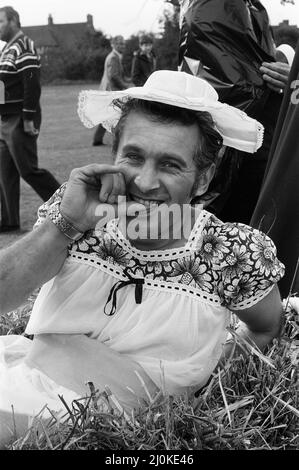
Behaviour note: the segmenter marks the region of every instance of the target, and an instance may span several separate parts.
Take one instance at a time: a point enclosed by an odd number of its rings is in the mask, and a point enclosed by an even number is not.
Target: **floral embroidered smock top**
[[[261,232],[243,224],[221,222],[213,215],[203,209],[199,214],[185,247],[160,251],[141,251],[133,247],[124,237],[118,227],[118,219],[111,220],[102,231],[89,231],[78,241],[69,246],[68,256],[60,272],[43,286],[36,301],[26,330],[28,334],[58,333],[63,334],[86,334],[138,362],[156,384],[172,394],[180,393],[192,386],[200,387],[205,384],[219,360],[227,334],[226,328],[230,321],[230,309],[241,310],[252,306],[264,298],[283,275],[284,267],[278,260],[273,242]],[[107,315],[104,310],[108,298],[116,284],[128,280],[127,272],[131,278],[142,279],[142,303],[136,303],[136,284],[126,283],[118,291],[115,315]],[[38,225],[44,220],[51,204],[61,200],[62,186],[50,200],[39,209]]]

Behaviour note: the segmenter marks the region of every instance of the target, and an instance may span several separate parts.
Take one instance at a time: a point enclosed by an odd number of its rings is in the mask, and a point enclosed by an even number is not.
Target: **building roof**
[[[22,27],[22,31],[33,40],[37,48],[44,47],[56,47],[63,46],[68,48],[74,46],[74,44],[79,43],[82,38],[88,31],[95,32],[91,15],[87,15],[87,22],[83,23],[54,24],[51,14],[48,19],[48,25]]]
[[[49,25],[45,25],[43,26],[38,26],[22,27],[22,31],[25,32],[23,33],[32,39],[37,47],[48,47],[59,46],[59,45],[48,26]]]
[[[276,25],[272,25],[273,30],[274,29],[278,29],[282,27],[291,27],[289,28],[299,29],[298,26],[298,25],[293,24],[289,24],[289,20],[283,20],[278,24]]]

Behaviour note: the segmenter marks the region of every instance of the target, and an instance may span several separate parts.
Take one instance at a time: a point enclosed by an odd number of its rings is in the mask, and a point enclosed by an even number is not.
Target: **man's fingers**
[[[281,87],[277,87],[272,85],[269,83],[267,83],[267,86],[274,91],[278,93],[281,93],[282,88]]]
[[[79,168],[75,169],[76,174],[81,174],[88,177],[101,176],[99,175],[110,173],[120,173],[118,172],[125,174],[125,170],[120,166],[105,164],[92,164]]]
[[[109,196],[107,200],[107,202],[113,204],[117,203],[118,197],[126,194],[126,186],[124,177],[121,173],[117,173],[112,175],[113,179],[113,184],[112,189]]]
[[[99,196],[99,200],[110,204],[114,204],[117,202],[118,196],[126,194],[126,186],[124,177],[121,173],[117,173],[113,174],[109,173],[101,176],[101,184]]]
[[[268,84],[270,84],[278,89],[284,88],[285,87],[285,83],[279,80],[275,79],[270,76],[264,73],[263,78]]]
[[[111,174],[102,174],[101,177],[100,185],[99,198],[100,202],[108,202],[108,199],[113,189],[114,181],[113,182],[113,177],[114,175],[110,173]]]
[[[106,164],[91,164],[83,167],[76,168],[71,172],[69,180],[75,182],[83,182],[89,186],[93,186],[96,190],[97,187],[100,191],[102,176],[108,174],[115,174],[119,173],[125,176],[127,171],[123,168],[118,166]]]
[[[273,79],[280,83],[279,88],[283,87],[287,84],[289,75],[290,67],[288,64],[280,63],[263,63],[261,67],[260,66],[260,71],[264,74],[263,77],[267,82],[271,82],[273,85],[273,82],[269,79]]]
[[[117,196],[126,194],[126,169],[120,166],[105,164],[91,164],[84,167],[75,169],[71,172],[70,179],[74,183],[85,184],[94,188],[99,190],[99,199],[101,202],[113,204],[117,202]]]
[[[290,65],[282,62],[273,62],[267,63],[269,62],[264,62],[263,61],[262,66],[274,71],[280,72],[284,75],[288,74],[290,70]]]
[[[267,75],[273,78],[274,79],[281,81],[285,83],[286,77],[278,72],[276,71],[270,70],[265,67],[261,67],[260,70],[262,73]]]

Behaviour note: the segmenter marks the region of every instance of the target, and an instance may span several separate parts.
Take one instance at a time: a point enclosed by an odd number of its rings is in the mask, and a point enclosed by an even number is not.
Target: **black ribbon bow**
[[[107,301],[104,308],[104,313],[109,316],[113,316],[116,310],[117,292],[120,289],[126,286],[131,284],[135,284],[135,300],[137,304],[141,304],[142,298],[144,279],[142,278],[136,278],[132,277],[128,271],[128,268],[125,268],[123,272],[129,280],[123,281],[119,281],[115,284],[113,286],[110,291]],[[109,313],[106,312],[106,307],[112,298],[112,305]]]

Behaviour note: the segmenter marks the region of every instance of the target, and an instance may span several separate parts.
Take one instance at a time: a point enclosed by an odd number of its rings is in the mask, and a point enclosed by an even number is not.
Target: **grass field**
[[[92,141],[94,130],[85,128],[77,116],[77,103],[80,90],[97,88],[93,85],[79,85],[49,86],[43,88],[41,101],[43,117],[41,132],[38,140],[39,156],[39,166],[49,169],[60,182],[66,181],[71,170],[76,167],[95,162],[106,161],[110,158],[110,145],[98,147],[92,147]],[[22,181],[21,186],[21,223],[22,231],[30,231],[36,219],[36,212],[42,201],[29,185]],[[0,233],[0,248],[5,247],[18,238],[24,235],[24,232],[7,235]],[[111,143],[110,137],[107,133],[103,142]]]

